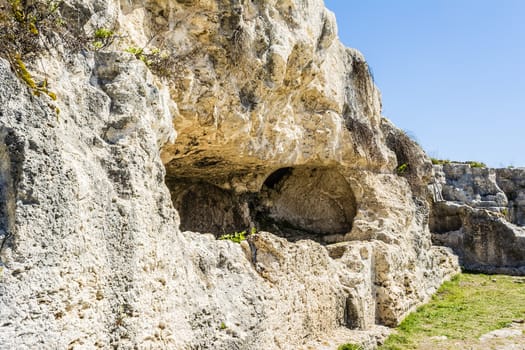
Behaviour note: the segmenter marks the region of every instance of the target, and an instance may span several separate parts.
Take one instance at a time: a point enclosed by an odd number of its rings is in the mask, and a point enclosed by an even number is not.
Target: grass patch
[[[406,317],[396,330],[379,349],[386,350],[416,349],[418,344],[435,336],[445,336],[449,339],[458,340],[474,341],[487,332],[504,327],[511,323],[513,319],[521,319],[525,317],[525,303],[523,302],[525,294],[525,283],[516,283],[519,278],[510,276],[474,274],[460,274],[448,282],[445,282],[429,303],[421,307],[415,312]]]

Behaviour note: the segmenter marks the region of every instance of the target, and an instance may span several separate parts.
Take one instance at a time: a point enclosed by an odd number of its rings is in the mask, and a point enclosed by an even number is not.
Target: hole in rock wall
[[[212,176],[209,182],[204,178],[197,181],[167,177],[167,184],[171,192],[173,204],[178,211],[181,221],[181,229],[191,231],[220,235],[255,228],[272,232],[293,241],[306,238],[316,240],[322,243],[325,235],[344,234],[351,230],[356,211],[356,200],[349,183],[337,170],[329,168],[287,167],[276,170],[269,174],[258,192],[251,192],[240,194],[211,184]]]
[[[174,206],[178,210],[180,218],[180,228],[184,231],[192,231],[204,233],[212,233],[218,236],[225,234],[244,230],[251,225],[249,218],[249,210],[246,201],[236,195],[231,191],[225,190],[204,181],[184,181],[172,181],[168,182]]]
[[[452,207],[448,207],[439,203],[436,203],[433,208],[430,215],[429,220],[429,227],[431,232],[440,234],[459,230],[462,226],[462,222],[460,214],[459,209]]]
[[[360,316],[361,313],[359,312],[358,307],[356,301],[351,297],[346,298],[346,303],[344,311],[344,322],[346,327],[350,329],[358,329],[360,326],[359,321],[361,317]]]
[[[351,230],[356,211],[356,203],[354,195],[348,183],[336,170],[320,168],[283,168],[272,173],[266,180],[259,195],[259,203],[255,209],[257,221],[263,229],[274,232],[293,240],[304,238],[309,238],[321,241],[324,235],[343,234]]]

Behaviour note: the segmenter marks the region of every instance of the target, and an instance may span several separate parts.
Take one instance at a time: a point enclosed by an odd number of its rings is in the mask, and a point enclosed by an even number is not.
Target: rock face
[[[474,168],[466,164],[448,164],[434,166],[436,182],[434,186],[436,195],[429,226],[433,234],[433,239],[435,243],[451,247],[459,255],[461,264],[467,269],[481,272],[498,273],[525,274],[525,232],[523,219],[525,186],[523,169],[502,169]]]
[[[442,282],[458,271],[457,259],[446,248],[432,246],[428,222],[427,184],[431,181],[430,162],[420,149],[380,115],[380,99],[362,55],[338,42],[334,17],[319,1],[156,1],[144,2],[66,1],[61,8],[64,18],[92,33],[98,28],[112,28],[122,38],[112,46],[94,51],[70,52],[58,43],[37,62],[27,62],[34,75],[47,77],[58,100],[35,96],[2,59],[0,64],[0,345],[15,349],[99,348],[208,349],[297,349],[308,346],[323,348],[357,340],[370,347],[405,315],[430,297]],[[123,50],[128,46],[156,45],[168,51],[173,65],[164,74],[154,75],[143,61]],[[255,227],[260,231],[240,244],[216,239],[221,234]],[[411,165],[404,173],[394,170],[407,161]],[[50,104],[59,106],[59,116]]]
[[[497,184],[506,195],[508,202],[507,206],[508,210],[506,217],[514,224],[522,227],[525,226],[525,169],[521,168],[515,169],[496,169],[496,174]]]

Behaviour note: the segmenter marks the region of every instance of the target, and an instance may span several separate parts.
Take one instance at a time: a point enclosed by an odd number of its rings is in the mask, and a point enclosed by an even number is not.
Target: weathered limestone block
[[[507,197],[508,201],[508,219],[513,223],[520,226],[525,226],[525,169],[521,168],[513,169],[496,169],[496,180],[499,187],[503,190]]]
[[[492,273],[525,274],[525,230],[510,223],[496,213],[485,210],[476,209],[466,205],[460,205],[446,202],[436,204],[438,213],[436,221],[445,220],[445,224],[440,223],[441,232],[437,232],[432,235],[434,243],[451,247],[458,256],[463,267],[468,270]]]
[[[524,187],[522,176],[525,175],[522,169],[498,169],[472,168],[466,164],[448,164],[435,166],[437,184],[435,188],[442,189],[441,200],[435,200],[430,218],[430,226],[434,243],[451,247],[458,256],[463,267],[470,270],[493,273],[525,274],[525,231],[517,225],[521,225],[523,206],[520,197]]]
[[[473,168],[467,164],[446,164],[444,165],[435,165],[436,172],[444,172],[445,176],[440,178],[445,179],[445,183],[442,183],[442,192],[444,200],[459,202],[467,204],[472,207],[487,208],[494,210],[507,207],[508,201],[504,193],[497,184],[496,177],[496,170],[489,168]]]

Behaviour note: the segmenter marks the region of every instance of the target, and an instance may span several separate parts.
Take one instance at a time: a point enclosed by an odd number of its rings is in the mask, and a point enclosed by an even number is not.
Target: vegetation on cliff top
[[[458,161],[451,161],[447,159],[443,159],[431,158],[432,164],[436,165],[455,164],[466,164],[473,168],[485,168],[487,167],[485,163],[477,161],[462,161],[464,162]]]

